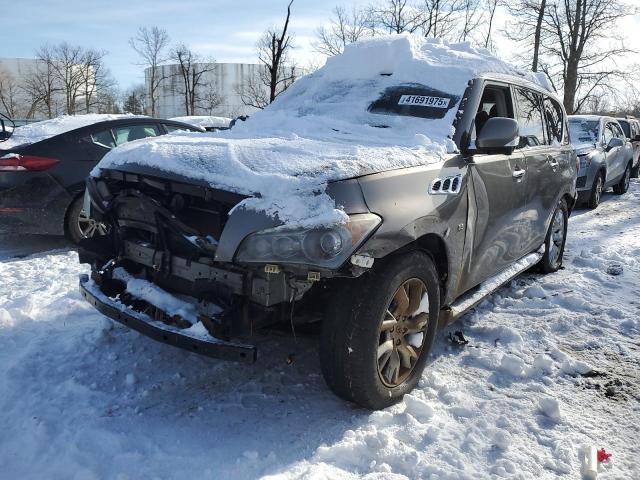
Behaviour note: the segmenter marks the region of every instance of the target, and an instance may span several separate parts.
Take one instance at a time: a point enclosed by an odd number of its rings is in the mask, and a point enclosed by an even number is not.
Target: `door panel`
[[[475,218],[470,219],[473,223],[473,238],[468,239],[471,244],[469,261],[460,292],[464,292],[503,270],[523,255],[522,251],[526,226],[523,218],[525,201],[525,187],[527,180],[527,171],[522,153],[516,152],[510,155],[492,154],[475,154],[469,165],[470,180],[473,185],[470,201],[474,206]]]

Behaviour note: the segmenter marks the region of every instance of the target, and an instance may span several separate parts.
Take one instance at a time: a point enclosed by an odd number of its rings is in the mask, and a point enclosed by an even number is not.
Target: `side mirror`
[[[500,117],[489,118],[477,136],[476,142],[476,146],[479,150],[486,151],[503,151],[510,154],[517,145],[519,138],[519,127],[517,121],[513,119]]]
[[[616,137],[612,137],[606,147],[606,151],[608,152],[617,147],[623,147],[625,142],[621,139]]]

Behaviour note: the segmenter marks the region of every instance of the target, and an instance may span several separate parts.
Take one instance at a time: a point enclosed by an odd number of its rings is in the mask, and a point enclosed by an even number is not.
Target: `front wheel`
[[[628,164],[623,175],[618,184],[614,185],[613,189],[615,194],[621,195],[627,192],[629,188],[631,175],[631,164]]]
[[[568,219],[568,208],[565,200],[560,200],[553,214],[549,228],[545,239],[543,256],[540,262],[540,267],[543,273],[552,273],[558,271],[562,265],[563,256],[565,247]]]
[[[422,373],[436,333],[440,306],[440,290],[436,268],[428,255],[420,252],[413,252],[390,259],[358,279],[345,280],[326,312],[320,346],[321,368],[327,384],[338,396],[370,409],[384,408],[397,402],[415,387]]]
[[[601,200],[601,198],[604,188],[604,182],[605,180],[603,172],[598,172],[594,181],[591,191],[590,196],[587,202],[588,208],[593,209],[597,208]]]
[[[83,198],[79,197],[70,205],[67,215],[65,229],[69,240],[77,244],[83,239],[90,238],[97,235],[105,235],[109,233],[109,226],[90,218],[83,210]]]

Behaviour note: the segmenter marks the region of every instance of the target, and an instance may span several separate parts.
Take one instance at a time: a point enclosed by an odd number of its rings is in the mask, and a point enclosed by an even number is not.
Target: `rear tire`
[[[411,252],[402,256],[383,261],[371,271],[354,280],[344,280],[342,285],[337,285],[336,293],[325,314],[320,345],[320,356],[322,372],[328,386],[340,397],[370,409],[381,409],[398,402],[403,396],[414,388],[420,378],[436,334],[440,307],[440,289],[437,272],[433,262],[429,256],[420,252]],[[422,308],[426,308],[428,312],[420,313]]]
[[[631,174],[631,166],[630,162],[627,166],[623,175],[619,182],[615,186],[614,184],[613,190],[615,194],[620,195],[624,194],[628,191],[630,182]]]
[[[558,202],[552,216],[550,225],[544,242],[545,250],[543,256],[539,264],[541,272],[546,274],[556,272],[561,268],[566,240],[567,227],[568,221],[568,208],[564,198]]]
[[[604,172],[599,171],[595,179],[592,187],[590,196],[587,202],[587,208],[593,209],[597,208],[600,203],[602,194],[604,190],[604,185],[605,179]]]

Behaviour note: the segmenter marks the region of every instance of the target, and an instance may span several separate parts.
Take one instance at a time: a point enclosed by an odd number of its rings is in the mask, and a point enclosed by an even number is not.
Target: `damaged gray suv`
[[[298,81],[266,109],[228,131],[208,135],[183,133],[132,143],[111,152],[88,178],[85,208],[95,220],[107,224],[109,235],[81,241],[80,261],[93,265],[91,275],[80,278],[82,296],[107,316],[154,339],[210,357],[253,363],[258,356],[255,339],[276,322],[293,329],[303,323],[319,323],[321,368],[327,384],[338,396],[375,410],[393,404],[418,383],[437,332],[521,272],[534,267],[547,274],[561,268],[569,215],[575,202],[577,158],[569,142],[566,114],[556,95],[483,51],[403,36],[355,44],[318,71]]]

